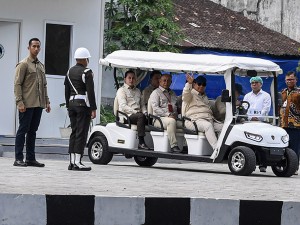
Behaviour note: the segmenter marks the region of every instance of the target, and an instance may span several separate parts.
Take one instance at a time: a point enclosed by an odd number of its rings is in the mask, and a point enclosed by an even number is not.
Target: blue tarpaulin
[[[182,53],[195,54],[213,54],[217,55],[238,56],[244,56],[249,57],[266,59],[271,61],[279,65],[283,71],[283,74],[279,76],[278,81],[278,90],[281,90],[286,87],[285,80],[285,74],[289,71],[296,71],[300,57],[278,57],[267,55],[250,53],[246,53],[226,51],[218,51],[203,49],[189,49]],[[220,95],[223,89],[225,89],[225,85],[223,76],[207,76],[207,83],[206,92],[209,98],[215,98]],[[184,86],[186,81],[185,78],[185,74],[173,76],[172,82],[171,89],[175,91],[177,95],[181,95]],[[240,83],[243,87],[243,92],[246,93],[250,92],[251,90],[249,79],[242,78],[240,77],[236,77],[236,83]],[[262,89],[269,92],[269,88],[273,78],[263,78],[264,84]],[[141,82],[141,86],[140,84],[141,89],[145,88],[149,82],[149,76]],[[300,76],[300,72],[297,72],[297,76]],[[298,79],[298,86],[300,83]],[[267,88],[264,89],[264,87],[269,87]]]

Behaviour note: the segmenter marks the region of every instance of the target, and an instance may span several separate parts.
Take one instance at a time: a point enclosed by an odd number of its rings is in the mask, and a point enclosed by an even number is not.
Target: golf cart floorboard
[[[121,153],[134,156],[150,157],[163,158],[181,160],[193,161],[202,162],[213,162],[213,160],[208,156],[191,155],[179,153],[173,153],[161,152],[152,150],[132,149],[117,148],[113,147],[109,147],[109,152],[116,153]]]

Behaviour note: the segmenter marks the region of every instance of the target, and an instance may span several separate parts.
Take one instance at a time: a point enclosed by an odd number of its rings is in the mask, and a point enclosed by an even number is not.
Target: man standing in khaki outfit
[[[30,39],[28,48],[29,52],[29,56],[17,64],[14,85],[14,92],[17,106],[19,113],[19,127],[16,135],[15,144],[15,159],[14,166],[27,166],[44,167],[45,165],[36,161],[35,154],[35,148],[36,132],[38,129],[43,109],[46,108],[46,112],[51,112],[50,104],[47,92],[47,83],[45,73],[44,65],[39,61],[37,57],[40,51],[40,40],[37,38]],[[24,162],[23,150],[25,142],[25,134],[26,136],[26,161]]]

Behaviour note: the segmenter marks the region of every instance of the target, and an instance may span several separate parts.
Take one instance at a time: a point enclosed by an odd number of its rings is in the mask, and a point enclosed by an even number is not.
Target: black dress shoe
[[[25,167],[28,165],[22,160],[15,160],[14,164],[12,165],[14,166]]]
[[[139,149],[149,150],[149,148],[144,142],[143,144],[139,144],[138,146],[138,150]]]
[[[72,170],[74,165],[75,164],[70,163],[68,167],[68,170]]]
[[[40,167],[44,167],[45,165],[45,164],[37,162],[39,161],[33,160],[27,160],[24,162],[28,165],[26,166]]]
[[[173,146],[175,147],[171,148],[171,153],[180,153],[181,151],[178,146]]]
[[[79,171],[90,171],[91,169],[92,168],[84,165],[85,164],[80,163],[77,165],[78,164],[73,164],[72,170]]]

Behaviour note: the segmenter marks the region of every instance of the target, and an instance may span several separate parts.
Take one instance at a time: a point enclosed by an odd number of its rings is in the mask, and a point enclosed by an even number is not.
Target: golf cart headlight
[[[247,139],[249,139],[257,142],[261,142],[263,139],[263,137],[261,135],[249,133],[250,132],[244,132]]]
[[[282,136],[281,139],[284,144],[288,143],[289,139],[288,133],[287,135]]]

